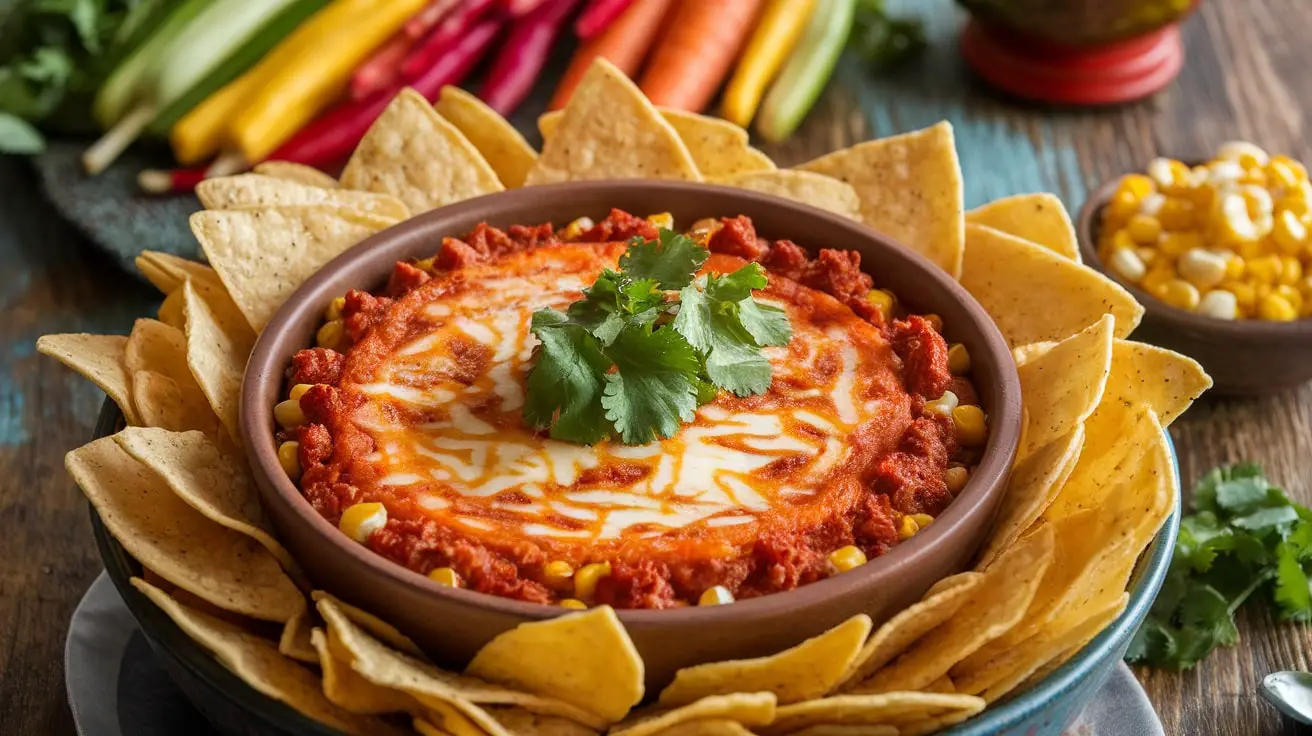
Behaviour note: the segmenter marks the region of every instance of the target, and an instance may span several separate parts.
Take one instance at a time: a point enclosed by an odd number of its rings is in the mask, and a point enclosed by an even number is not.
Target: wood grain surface
[[[1228,139],[1245,138],[1308,161],[1312,155],[1303,127],[1312,107],[1312,11],[1305,0],[1204,0],[1201,10],[1183,27],[1189,61],[1176,85],[1149,101],[1109,110],[1053,110],[1009,102],[987,93],[963,69],[955,44],[962,16],[948,0],[904,0],[894,5],[927,18],[932,46],[926,57],[897,73],[873,78],[854,59],[846,59],[818,107],[793,140],[767,149],[783,165],[799,162],[852,142],[911,129],[946,118],[955,124],[970,206],[1007,194],[1041,190],[1058,192],[1073,210],[1099,181],[1134,168],[1153,156],[1198,157]],[[99,331],[127,333],[134,318],[152,313],[158,297],[95,250],[43,202],[26,162],[0,158],[0,478],[0,733],[70,735],[74,730],[65,700],[61,659],[68,618],[100,567],[89,531],[85,501],[63,473],[62,453],[88,439],[102,395],[93,386],[33,352],[34,339],[46,332]],[[1169,734],[1247,736],[1297,733],[1256,694],[1259,678],[1275,669],[1311,669],[1312,628],[1279,623],[1259,608],[1241,616],[1241,641],[1188,673],[1138,672]],[[1312,386],[1264,399],[1204,399],[1172,428],[1186,485],[1215,464],[1253,459],[1305,505],[1312,501]]]

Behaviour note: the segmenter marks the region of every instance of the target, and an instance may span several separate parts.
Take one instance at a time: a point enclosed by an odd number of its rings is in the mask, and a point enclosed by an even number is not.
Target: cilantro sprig
[[[730,274],[695,276],[710,255],[705,248],[686,236],[662,228],[656,241],[633,238],[619,262],[620,271],[608,269],[565,312],[541,308],[532,317],[531,330],[540,342],[527,381],[524,422],[559,440],[591,445],[613,436],[628,444],[641,444],[676,434],[683,423],[691,421],[698,406],[714,399],[722,389],[743,397],[766,392],[771,384],[771,366],[760,348],[788,344],[792,328],[783,310],[757,302],[751,294],[769,283],[763,269],[753,262]]]
[[[1284,491],[1270,483],[1259,466],[1245,464],[1214,469],[1196,484],[1193,500],[1194,512],[1183,519],[1168,577],[1147,619],[1134,638],[1126,657],[1129,661],[1178,670],[1192,667],[1218,646],[1231,646],[1238,641],[1235,612],[1251,601],[1266,600],[1283,620],[1312,622],[1312,587],[1308,584],[1312,568],[1312,511],[1290,500]]]

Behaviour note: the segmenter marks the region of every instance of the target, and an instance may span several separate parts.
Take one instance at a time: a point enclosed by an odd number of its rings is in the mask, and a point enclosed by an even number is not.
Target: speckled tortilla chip
[[[761,726],[771,723],[776,713],[776,699],[771,692],[716,694],[672,709],[651,709],[646,712],[635,714],[629,719],[614,726],[608,733],[612,736],[655,736],[683,724],[709,719],[722,719],[731,720],[746,726]]]
[[[936,627],[952,617],[982,583],[984,578],[982,574],[967,572],[944,578],[928,591],[922,600],[903,610],[880,626],[865,643],[841,681],[840,690],[850,690],[859,686],[862,682]]]
[[[272,555],[254,540],[211,521],[176,496],[161,478],[122,449],[113,437],[104,437],[67,454],[65,467],[97,510],[107,529],[135,559],[173,584],[225,610],[263,620],[285,622],[306,607],[303,596]]]
[[[201,297],[190,281],[182,287],[187,343],[187,361],[192,374],[214,412],[223,424],[231,439],[239,443],[241,437],[239,420],[240,390],[246,363],[254,344],[255,335],[240,314],[221,318],[207,299]]]
[[[1010,196],[988,203],[966,213],[966,222],[987,226],[1039,245],[1078,263],[1082,262],[1075,231],[1069,216],[1060,199],[1050,193],[1036,193]]]
[[[644,667],[635,647],[612,608],[603,606],[538,622],[525,623],[498,636],[481,649],[467,668],[467,674],[557,698],[594,713],[609,722],[617,721],[642,699]]]
[[[400,731],[378,719],[353,714],[331,703],[323,694],[320,678],[308,669],[283,656],[272,643],[228,623],[182,605],[157,588],[138,578],[132,578],[132,584],[168,614],[179,627],[218,658],[227,668],[258,692],[284,703],[316,721],[349,734],[364,736],[398,736]]]
[[[587,71],[563,111],[557,129],[547,138],[539,159],[526,178],[526,185],[593,179],[620,179],[625,178],[702,180],[688,149],[671,126],[633,83],[609,62],[599,58]]]
[[[775,655],[760,658],[710,663],[678,670],[674,680],[659,696],[661,706],[674,706],[693,702],[707,696],[740,692],[772,692],[781,704],[796,702],[822,696],[835,686],[852,665],[873,625],[867,615],[859,614],[823,633]]]
[[[350,621],[364,630],[368,634],[393,648],[422,659],[425,655],[416,644],[397,629],[371,613],[343,601],[322,590],[314,590],[311,595],[312,599],[316,604],[320,601],[327,600]]]
[[[172,378],[150,370],[143,370],[132,374],[133,398],[137,408],[141,426],[154,427],[176,432],[198,431],[215,438],[226,435],[226,431],[208,403],[205,396],[193,380],[180,384]]]
[[[489,164],[455,126],[443,119],[424,98],[412,89],[406,88],[400,92],[374,123],[360,143],[342,173],[341,185],[348,188],[391,195],[403,201],[414,215],[463,200],[500,191],[504,188]]]
[[[809,727],[822,725],[897,726],[902,723],[919,721],[932,717],[963,713],[969,716],[982,710],[985,704],[983,700],[969,695],[901,691],[875,694],[842,695],[779,707],[773,723],[759,730],[769,736],[795,733]]]
[[[421,708],[416,700],[404,692],[377,686],[355,673],[348,662],[337,658],[329,649],[327,637],[323,629],[315,628],[310,633],[311,645],[318,658],[323,680],[323,691],[328,700],[350,712],[360,714],[380,714],[396,712],[413,712]]]
[[[136,257],[135,264],[144,276],[164,294],[172,294],[187,280],[220,284],[217,274],[208,265],[163,252],[146,250]]]
[[[855,190],[848,184],[824,175],[798,170],[771,170],[745,173],[712,180],[712,183],[721,184],[766,193],[832,212],[856,220],[860,220],[860,202]]]
[[[41,336],[35,345],[40,353],[54,358],[91,381],[100,388],[118,405],[129,425],[141,424],[131,396],[131,378],[124,361],[128,338],[120,335],[58,334]]]
[[[129,372],[152,370],[176,380],[192,379],[186,363],[186,343],[183,331],[156,320],[144,318],[136,320],[124,350],[124,362]]]
[[[437,113],[459,130],[479,152],[495,172],[501,183],[507,188],[517,188],[522,186],[529,170],[537,160],[538,154],[509,122],[475,96],[457,87],[445,86],[435,106]]]
[[[130,455],[158,475],[178,497],[204,516],[221,525],[252,538],[266,548],[290,572],[298,569],[290,555],[274,537],[272,525],[264,513],[244,456],[222,448],[201,432],[183,432],[149,428],[128,428],[114,435],[116,441]]]
[[[725,719],[703,719],[683,723],[660,732],[660,736],[753,736],[752,732],[746,727],[736,721]],[[896,736],[896,728],[891,731],[891,736]],[[862,736],[869,736],[869,734],[862,734]]]
[[[920,690],[944,675],[954,666],[989,642],[1007,633],[1022,619],[1053,556],[1054,540],[1052,528],[1042,525],[1007,551],[984,575],[984,579],[953,616],[918,640],[897,658],[854,690],[860,693],[879,693],[903,690]]]
[[[1103,397],[1112,361],[1113,321],[1111,315],[1105,315],[1089,327],[1055,344],[1040,355],[1019,365],[1017,371],[1020,378],[1022,401],[1026,409],[1026,423],[1022,432],[1022,443],[1016,458],[1022,459],[1080,426],[1093,412]]]
[[[191,228],[233,300],[256,332],[260,331],[286,299],[305,281],[334,257],[377,232],[395,224],[396,220],[336,205],[306,205],[289,207],[197,212],[191,216]]]
[[[317,169],[298,163],[274,160],[262,162],[254,166],[255,173],[317,187],[326,188],[335,188],[339,186],[338,181],[333,177]]]
[[[324,188],[259,174],[241,174],[207,179],[197,184],[196,193],[204,208],[213,210],[234,209],[251,209],[299,205],[336,204],[400,221],[410,218],[410,211],[402,201],[390,195],[336,188]]]
[[[508,731],[517,736],[598,736],[598,730],[562,717],[538,714],[519,707],[488,707],[488,711],[496,721]]]
[[[966,229],[966,248],[960,282],[985,309],[1011,346],[1050,340],[1063,339],[1093,324],[1108,313],[1115,317],[1114,336],[1125,337],[1138,325],[1144,310],[1125,289],[1099,273],[1034,244],[981,225],[967,224]]]
[[[1080,455],[1084,442],[1084,429],[1082,424],[1062,437],[1035,451],[1013,467],[993,529],[977,561],[977,569],[986,569],[1028,529],[1040,518],[1069,478]]]
[[[312,664],[319,664],[319,658],[311,640],[311,628],[309,624],[308,609],[287,621],[278,642],[278,649],[280,653],[295,660]]]
[[[853,186],[861,201],[861,219],[869,227],[893,238],[925,257],[954,277],[961,275],[963,243],[963,184],[951,124],[944,122],[926,129],[888,138],[873,140],[825,155],[795,167],[837,178]]]
[[[1103,401],[1119,401],[1127,404],[1147,406],[1153,410],[1163,426],[1168,426],[1213,384],[1200,364],[1187,356],[1162,348],[1137,342],[1117,340],[1113,346],[1110,373],[1107,384],[1107,396]]]

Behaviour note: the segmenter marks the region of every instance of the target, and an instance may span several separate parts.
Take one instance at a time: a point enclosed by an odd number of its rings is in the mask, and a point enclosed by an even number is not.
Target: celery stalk
[[[770,88],[758,113],[756,128],[767,141],[779,141],[787,138],[798,126],[816,102],[830,78],[851,33],[855,11],[856,0],[817,0],[807,27],[788,61]]]

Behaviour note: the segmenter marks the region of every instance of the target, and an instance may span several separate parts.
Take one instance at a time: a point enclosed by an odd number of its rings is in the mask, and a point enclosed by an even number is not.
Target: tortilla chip
[[[842,695],[779,707],[774,722],[760,732],[769,736],[792,733],[815,725],[893,725],[943,715],[962,713],[973,715],[985,707],[984,700],[968,695],[900,691],[877,694]]]
[[[967,212],[965,216],[966,222],[987,226],[1041,246],[1077,263],[1082,263],[1076,234],[1069,215],[1060,199],[1048,192],[1016,195],[999,199]]]
[[[997,518],[975,568],[984,571],[1039,519],[1068,480],[1074,469],[1084,443],[1085,433],[1082,424],[1062,437],[1037,450],[1013,467]]]
[[[308,608],[286,622],[278,643],[279,652],[290,658],[312,664],[319,664],[319,658],[311,640],[311,627],[309,623]]]
[[[953,681],[950,677],[945,675],[932,683],[925,688],[925,692],[942,693],[956,693],[958,691]]]
[[[132,556],[170,582],[221,608],[263,620],[285,622],[306,607],[303,596],[272,555],[252,539],[212,522],[175,495],[161,478],[122,449],[113,437],[104,437],[68,453],[65,462],[66,468],[96,509],[107,528]]]
[[[467,674],[560,699],[597,715],[609,722],[617,721],[642,699],[644,668],[636,649],[612,608],[600,606],[588,610],[537,622],[525,623],[496,637],[479,651],[466,670]]]
[[[1012,547],[984,574],[984,580],[952,617],[920,639],[895,660],[857,688],[856,692],[875,693],[899,690],[920,690],[949,672],[952,667],[989,642],[1007,633],[1024,615],[1053,556],[1054,540],[1051,527],[1043,525]]]
[[[1113,318],[1106,314],[1090,326],[1053,346],[1041,355],[1027,361],[1017,368],[1027,421],[1023,431],[1024,441],[1016,454],[1020,460],[1081,426],[1102,400],[1112,360],[1112,346]]]
[[[196,430],[215,438],[226,435],[219,418],[214,414],[204,395],[193,380],[188,380],[186,390],[170,377],[148,370],[135,372],[132,377],[132,390],[141,426],[158,428],[178,432]]]
[[[662,731],[659,736],[753,736],[752,732],[744,726],[736,721],[725,719],[701,719],[703,720],[688,721]],[[895,729],[892,736],[896,736]]]
[[[672,709],[657,709],[638,714],[614,726],[608,733],[612,736],[652,736],[689,722],[711,719],[722,719],[731,720],[746,726],[756,726],[768,724],[773,720],[776,712],[776,699],[771,692],[735,693],[708,696],[689,704]]]
[[[214,412],[219,418],[231,439],[239,443],[241,435],[239,418],[240,392],[246,363],[254,344],[255,336],[247,324],[220,320],[206,299],[200,297],[189,281],[182,289],[186,327],[188,364],[192,373]]]
[[[399,652],[390,649],[371,637],[347,618],[331,599],[321,598],[317,603],[317,608],[328,626],[328,644],[334,655],[350,663],[353,670],[377,686],[403,691],[414,697],[427,708],[432,708],[434,703],[446,703],[493,736],[505,732],[482,706],[487,705],[518,706],[534,712],[567,718],[599,728],[605,724],[596,716],[556,698],[511,689],[475,678],[444,671]]]
[[[880,626],[866,642],[842,679],[840,689],[849,690],[857,686],[935,628],[952,618],[963,605],[970,601],[976,590],[984,581],[983,574],[967,572],[945,578],[929,591],[922,600],[903,610]]]
[[[350,734],[373,735],[400,734],[398,730],[379,720],[350,713],[332,703],[324,696],[319,678],[309,670],[282,656],[273,644],[228,623],[182,605],[157,588],[139,578],[132,578],[132,584],[169,615],[172,620],[190,636],[216,656],[227,668],[258,692],[284,703],[316,721]]]
[[[1205,391],[1212,386],[1212,380],[1195,360],[1170,350],[1137,342],[1120,340],[1113,345],[1110,373],[1105,401],[1119,401],[1127,404],[1146,406],[1154,410],[1162,426],[1168,426],[1181,414]]]
[[[163,374],[175,380],[192,378],[186,363],[186,346],[184,333],[180,330],[157,320],[144,318],[136,320],[125,347],[123,361],[129,372],[152,370]]]
[[[487,709],[494,719],[508,731],[517,736],[597,736],[598,730],[562,717],[539,714],[518,707],[496,707]]]
[[[410,639],[393,626],[387,623],[373,614],[343,601],[322,590],[316,590],[311,593],[312,600],[316,603],[323,600],[328,600],[350,621],[375,638],[394,648],[421,659],[425,657],[421,649]]]
[[[324,205],[197,212],[191,216],[191,228],[231,296],[253,329],[258,333],[283,303],[299,286],[336,256],[377,232],[395,224],[396,220],[336,205]]]
[[[593,179],[616,179],[625,178],[702,180],[688,149],[673,128],[647,99],[633,82],[608,61],[598,58],[587,71],[563,111],[558,129],[546,140],[541,156],[526,178],[526,185]]]
[[[403,202],[392,196],[347,189],[318,187],[258,174],[239,174],[231,176],[207,179],[197,184],[196,194],[205,208],[213,210],[234,209],[259,209],[269,207],[324,204],[336,204],[400,221],[410,218],[410,211]]]
[[[160,322],[180,330],[185,330],[185,316],[183,306],[183,297],[181,287],[166,296],[157,311],[157,317]]]
[[[457,87],[444,86],[435,105],[436,112],[458,129],[480,153],[506,188],[522,187],[528,171],[537,160],[538,154],[509,122],[475,96]]]
[[[854,189],[849,185],[827,176],[799,170],[771,170],[746,173],[715,179],[713,183],[756,191],[794,201],[841,215],[856,220],[860,220],[860,202]]]
[[[255,173],[295,182],[305,185],[331,189],[340,186],[335,178],[317,169],[302,164],[285,161],[264,161],[253,167]]]
[[[364,715],[417,711],[420,707],[415,699],[403,692],[377,686],[355,673],[348,662],[338,659],[329,649],[326,635],[322,629],[314,628],[310,634],[313,650],[317,655],[323,679],[323,692],[330,702],[350,712]]]
[[[37,340],[36,347],[40,353],[52,357],[91,381],[109,396],[119,406],[129,426],[141,423],[132,400],[130,376],[125,364],[124,359],[128,338],[119,335],[65,334],[43,335]]]
[[[342,173],[341,182],[344,187],[392,195],[404,202],[414,216],[456,202],[504,190],[492,168],[458,129],[439,115],[424,97],[407,87],[397,95],[374,123],[359,144]]]
[[[925,736],[929,734],[935,734],[972,717],[975,714],[965,711],[946,714],[923,720],[903,723],[899,724],[899,736]]]
[[[1114,336],[1125,338],[1139,323],[1144,310],[1124,288],[1090,268],[1077,264],[1031,243],[981,225],[969,224],[966,228],[966,247],[961,283],[987,311],[1011,346],[1048,340],[1061,340],[1095,323],[1106,313],[1115,317]]]
[[[217,274],[207,265],[165,252],[147,250],[136,256],[135,263],[144,276],[165,295],[173,293],[187,280],[219,282]]]
[[[887,725],[859,724],[817,724],[792,732],[791,736],[899,736],[900,731],[897,726]]]
[[[760,658],[709,663],[679,670],[674,680],[659,696],[659,703],[664,706],[675,706],[693,702],[707,696],[740,692],[773,692],[779,703],[784,704],[820,697],[837,684],[856,658],[872,627],[871,619],[862,613],[823,633],[775,655]]]
[[[963,244],[963,185],[951,124],[943,122],[926,129],[888,138],[870,141],[831,153],[795,167],[837,178],[853,186],[861,201],[861,219],[868,227],[891,237],[924,256],[954,277],[961,275]]]
[[[227,528],[250,537],[267,549],[289,572],[298,573],[299,569],[290,555],[273,536],[273,528],[260,503],[258,493],[243,456],[226,451],[201,432],[176,432],[147,428],[128,428],[114,435],[115,440],[130,455],[159,476],[179,498],[207,518]]]
[[[440,726],[439,732],[448,733],[452,736],[484,736],[488,733],[473,721],[450,704],[428,697],[421,706],[427,710],[426,714],[433,723]],[[491,717],[491,709],[484,709],[487,717],[498,733],[510,733],[500,726],[500,722]]]
[[[428,721],[421,718],[415,718],[412,722],[412,728],[422,736],[455,736],[449,732]],[[482,732],[480,731],[473,736],[482,736]]]

